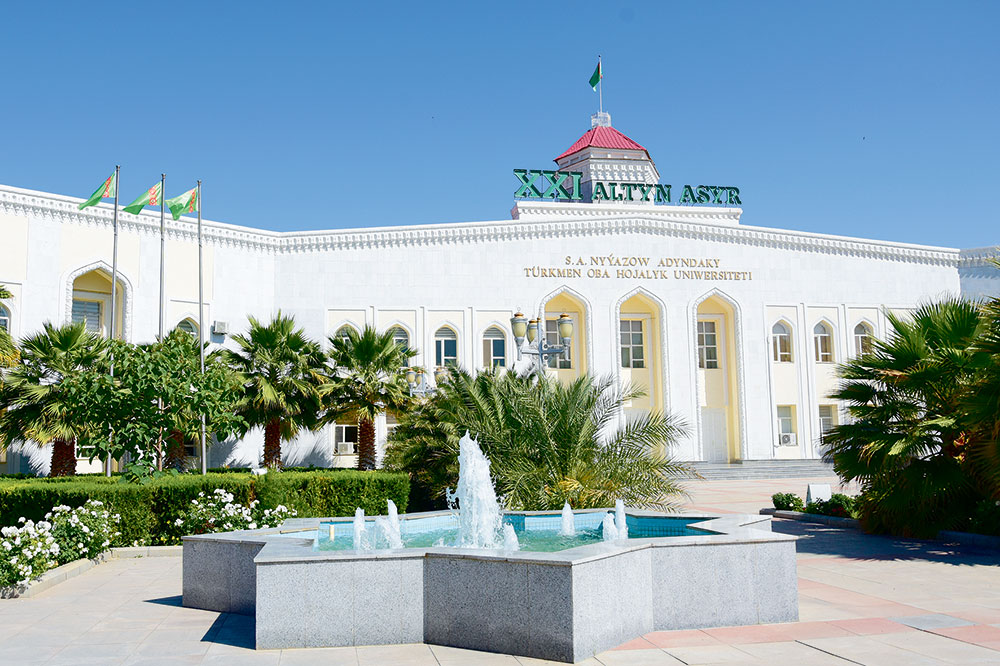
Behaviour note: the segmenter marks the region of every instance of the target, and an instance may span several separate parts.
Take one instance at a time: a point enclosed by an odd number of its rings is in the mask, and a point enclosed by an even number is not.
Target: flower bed
[[[79,507],[91,498],[102,501],[108,510],[121,516],[118,536],[112,540],[112,546],[179,544],[184,531],[177,521],[183,518],[194,499],[222,489],[233,496],[233,502],[249,507],[255,499],[261,512],[283,506],[302,516],[320,517],[353,514],[356,507],[362,507],[368,515],[385,511],[386,499],[390,499],[404,512],[409,496],[409,478],[404,474],[380,471],[324,470],[311,472],[280,472],[257,476],[246,474],[189,474],[161,478],[144,484],[130,483],[118,477],[98,477],[9,480],[0,480],[0,525],[13,524],[22,516],[35,521],[43,520],[49,507],[60,505]]]
[[[92,559],[109,550],[111,542],[118,534],[116,530],[121,517],[109,512],[100,501],[89,500],[75,510],[63,505],[57,506],[45,515],[45,519],[37,522],[21,517],[17,526],[7,526],[0,529],[0,586],[5,592],[4,596],[9,596],[11,588],[19,588],[56,566],[80,559]]]

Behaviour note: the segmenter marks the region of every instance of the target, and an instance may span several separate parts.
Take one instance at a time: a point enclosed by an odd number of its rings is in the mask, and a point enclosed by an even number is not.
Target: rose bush
[[[93,558],[110,548],[111,543],[119,534],[117,528],[120,522],[120,516],[109,512],[101,501],[88,500],[83,506],[73,509],[65,505],[55,506],[45,517],[52,525],[52,533],[59,547],[57,563],[62,564],[84,558]]]
[[[234,495],[224,489],[215,489],[209,496],[202,492],[194,499],[186,513],[175,521],[175,527],[179,528],[181,534],[197,534],[278,527],[286,518],[296,516],[297,512],[279,504],[273,509],[261,509],[258,501],[253,499],[248,506],[234,502]]]
[[[20,526],[11,526],[0,528],[0,589],[20,586],[37,577],[56,564],[56,559],[59,553],[59,546],[51,532],[53,526],[47,521],[36,522],[20,518]]]

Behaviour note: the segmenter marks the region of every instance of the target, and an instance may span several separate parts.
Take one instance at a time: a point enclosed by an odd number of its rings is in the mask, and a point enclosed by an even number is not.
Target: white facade
[[[494,326],[506,335],[506,366],[515,360],[508,319],[519,309],[533,317],[569,313],[576,323],[572,367],[553,371],[564,377],[580,373],[609,374],[648,386],[651,396],[632,408],[668,410],[687,420],[692,433],[677,453],[688,460],[816,458],[822,427],[839,418],[839,407],[825,397],[833,387],[836,364],[855,354],[859,323],[877,337],[886,333],[885,311],[909,311],[922,302],[963,292],[975,297],[1000,293],[1000,274],[987,262],[995,248],[966,251],[740,225],[740,208],[519,200],[510,220],[280,234],[205,220],[205,322],[227,322],[230,333],[245,331],[249,314],[266,320],[279,309],[293,315],[310,336],[323,341],[344,325],[402,328],[419,351],[412,364],[432,369],[437,363],[435,333],[446,327],[454,333],[458,363],[467,368],[483,368],[486,331]],[[15,296],[4,304],[14,336],[30,335],[46,321],[69,321],[76,300],[111,305],[97,277],[110,284],[113,215],[109,204],[78,211],[76,198],[0,185],[0,234],[4,247],[0,280]],[[133,342],[150,341],[157,335],[159,286],[159,213],[120,214],[119,262],[123,337]],[[168,220],[166,259],[167,328],[198,318],[197,246],[193,219]],[[334,455],[334,433],[330,430],[304,434],[284,448],[286,464],[352,465],[353,458]],[[245,441],[216,443],[210,450],[210,466],[255,464],[261,456],[262,435],[253,432]],[[46,452],[25,448],[23,456],[38,468],[47,468]],[[775,350],[772,332],[779,321],[788,332],[780,354]],[[627,328],[628,364],[642,367],[623,367],[622,328]],[[386,424],[378,424],[380,444],[385,440]],[[211,342],[225,344],[226,336],[212,334]]]

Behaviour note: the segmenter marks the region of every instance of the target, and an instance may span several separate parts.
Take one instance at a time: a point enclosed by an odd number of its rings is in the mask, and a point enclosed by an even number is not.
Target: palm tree
[[[349,327],[345,336],[331,336],[329,340],[331,347],[329,354],[332,381],[327,396],[328,411],[326,419],[330,423],[348,413],[358,420],[358,470],[370,470],[376,467],[375,420],[379,414],[389,411],[401,411],[411,403],[403,372],[409,358],[417,352],[394,341],[392,330],[380,333],[373,326],[366,326],[361,333]]]
[[[325,380],[323,375],[325,356],[317,343],[309,339],[301,328],[296,328],[293,317],[284,317],[280,311],[266,326],[250,316],[250,329],[247,335],[238,334],[232,337],[239,349],[226,351],[225,359],[238,374],[246,397],[239,409],[247,428],[262,427],[264,431],[264,464],[271,468],[278,468],[281,464],[281,441],[291,439],[303,428],[315,429],[319,421],[320,403],[319,390]]]
[[[871,352],[840,366],[841,384],[831,397],[847,402],[851,422],[835,427],[825,438],[827,455],[844,481],[858,481],[862,490],[859,512],[868,529],[908,535],[934,535],[940,529],[957,526],[967,513],[963,510],[976,495],[967,470],[968,445],[981,429],[981,417],[971,414],[966,404],[980,379],[976,347],[986,327],[982,309],[975,303],[957,299],[921,306],[909,320],[887,313],[892,331],[887,341],[874,341]]]
[[[982,306],[983,327],[974,349],[978,375],[966,397],[963,407],[970,421],[978,426],[967,439],[967,464],[973,481],[985,497],[996,501],[1000,500],[1000,299],[993,297]]]
[[[612,378],[582,377],[567,385],[546,377],[534,382],[511,373],[483,372],[475,376],[453,368],[449,380],[430,401],[432,417],[421,410],[405,415],[394,433],[386,465],[415,475],[417,484],[432,477],[438,485],[429,492],[441,498],[447,485],[456,486],[458,437],[468,430],[489,458],[497,492],[512,510],[557,510],[567,501],[575,508],[608,507],[621,498],[627,505],[665,509],[674,507],[683,492],[679,481],[694,475],[690,467],[671,458],[670,449],[685,432],[685,426],[675,417],[654,412],[622,418],[625,403],[644,394],[639,389],[618,386]]]
[[[86,426],[77,422],[73,416],[73,400],[63,389],[63,384],[100,362],[106,349],[106,341],[96,334],[86,330],[83,322],[56,327],[45,322],[43,331],[22,341],[20,358],[16,365],[7,372],[0,390],[0,405],[3,409],[0,419],[0,441],[31,440],[44,444],[52,442],[50,476],[62,476],[75,474],[76,462],[75,441]]]

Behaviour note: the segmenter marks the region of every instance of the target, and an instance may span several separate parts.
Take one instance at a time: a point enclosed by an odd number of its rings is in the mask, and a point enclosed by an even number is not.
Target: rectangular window
[[[357,453],[358,429],[357,425],[347,425],[337,424],[334,428],[334,455],[351,455]]]
[[[719,367],[718,354],[718,347],[716,325],[715,321],[698,321],[697,326],[697,344],[698,350],[699,368],[708,369],[716,369]]]
[[[91,301],[87,300],[73,299],[72,304],[71,321],[74,323],[85,322],[86,331],[101,333],[102,323],[101,318],[102,304],[98,301]]]
[[[497,367],[505,367],[506,358],[505,357],[505,340],[502,338],[492,338],[488,337],[483,339],[483,355],[484,365],[486,368]]]
[[[823,324],[818,324],[814,330],[814,342],[816,361],[823,363],[830,363],[834,362],[833,348],[832,344],[833,340],[830,330]]]
[[[641,369],[645,367],[645,362],[643,332],[643,320],[630,320],[622,319],[620,323],[621,345],[621,360],[623,368]]]
[[[550,346],[562,344],[558,332],[558,319],[546,319],[546,324],[545,331],[546,337],[545,342]],[[548,368],[567,369],[572,369],[572,360],[573,346],[571,341],[570,350],[570,358],[566,358],[562,355],[550,355],[547,359]]]
[[[834,405],[819,405],[819,417],[820,423],[821,439],[825,439],[826,434],[836,425],[836,411]]]
[[[778,405],[777,408],[777,416],[779,428],[779,432],[782,434],[794,434],[794,407],[786,405],[782,406]]]
[[[457,365],[457,339],[453,338],[444,338],[438,337],[435,342],[436,346],[436,365],[440,366]]]

